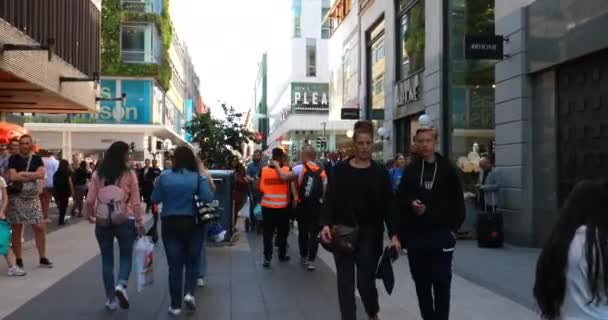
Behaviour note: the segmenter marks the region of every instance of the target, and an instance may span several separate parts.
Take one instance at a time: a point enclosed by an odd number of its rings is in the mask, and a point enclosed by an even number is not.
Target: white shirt
[[[573,239],[570,245],[566,275],[566,289],[564,302],[562,308],[562,320],[587,320],[608,319],[608,305],[602,304],[596,306],[594,303],[588,304],[592,297],[587,281],[586,241],[586,227],[582,226],[577,230]],[[600,282],[602,278],[600,275]]]
[[[296,181],[300,181],[300,179],[302,179],[304,172],[304,164],[298,164],[292,168],[292,171],[298,176],[298,180]],[[326,176],[322,176],[321,180],[322,178],[323,185],[327,185],[328,182]],[[310,163],[313,165],[317,166],[317,164],[311,161]]]
[[[59,164],[59,161],[53,157],[45,157],[43,158],[42,158],[45,169],[45,179],[46,183],[45,187],[48,188],[52,188],[53,186],[53,178],[55,173],[57,172]]]

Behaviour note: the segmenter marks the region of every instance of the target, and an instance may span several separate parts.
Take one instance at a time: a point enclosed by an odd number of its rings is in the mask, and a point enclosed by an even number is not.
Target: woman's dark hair
[[[79,165],[79,168],[85,170],[87,169],[87,162],[85,161],[81,161]]]
[[[235,172],[237,172],[244,175],[246,174],[246,170],[244,166],[241,162],[238,162],[235,168]]]
[[[70,166],[68,161],[64,159],[60,159],[58,167],[57,172],[65,173],[70,171]]]
[[[183,169],[194,172],[199,172],[199,162],[196,157],[193,151],[189,147],[185,146],[180,146],[175,149],[173,157],[173,166],[172,170],[175,172],[179,171]]]
[[[126,142],[118,141],[112,144],[105,153],[105,157],[97,167],[97,173],[99,177],[105,179],[110,184],[114,184],[118,178],[122,176],[126,172],[130,170],[127,164],[126,157],[129,151],[129,146]]]
[[[374,126],[372,122],[367,120],[362,120],[355,123],[354,128],[353,141],[357,141],[355,140],[357,139],[359,134],[370,134],[373,140],[374,134]]]
[[[586,180],[577,184],[567,199],[561,211],[559,219],[542,251],[537,264],[534,291],[534,295],[539,306],[542,318],[547,319],[556,319],[560,317],[566,289],[566,272],[570,245],[578,229],[582,226],[586,226],[585,257],[587,264],[587,280],[591,295],[591,300],[586,303],[596,305],[608,303],[608,249],[608,189],[605,183],[595,182]]]

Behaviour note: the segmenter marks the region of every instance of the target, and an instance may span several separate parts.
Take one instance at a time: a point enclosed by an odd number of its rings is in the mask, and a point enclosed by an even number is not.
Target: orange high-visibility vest
[[[260,186],[260,190],[263,194],[261,202],[262,207],[278,209],[287,208],[289,204],[289,182],[281,180],[275,168],[265,167],[261,171]],[[286,173],[290,172],[288,167],[282,167],[281,170]]]

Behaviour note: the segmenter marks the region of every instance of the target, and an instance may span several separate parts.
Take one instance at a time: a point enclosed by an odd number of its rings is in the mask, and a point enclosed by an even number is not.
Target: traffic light
[[[327,146],[327,142],[325,137],[317,137],[316,142],[316,149],[319,151],[325,151]]]
[[[132,142],[131,141],[129,149],[130,153],[134,153],[135,151],[135,144],[136,143]]]

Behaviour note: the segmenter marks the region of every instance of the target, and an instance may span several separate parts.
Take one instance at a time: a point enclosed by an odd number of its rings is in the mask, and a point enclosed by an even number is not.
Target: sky
[[[270,50],[275,52],[290,40],[289,19],[290,1],[282,0],[171,0],[172,19],[179,38],[186,43],[201,82],[201,94],[206,105],[211,108],[213,114],[221,113],[220,102],[225,102],[242,111],[248,111],[254,103],[253,91],[260,61],[263,53]],[[285,55],[274,55],[275,66],[289,61],[275,58]]]

